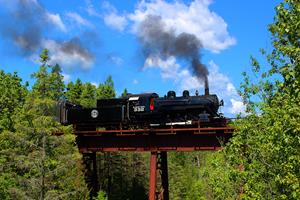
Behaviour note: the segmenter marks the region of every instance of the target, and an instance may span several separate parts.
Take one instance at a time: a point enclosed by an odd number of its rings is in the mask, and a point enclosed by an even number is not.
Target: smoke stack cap
[[[176,95],[175,91],[168,91],[167,96],[168,99],[171,99],[176,97]]]

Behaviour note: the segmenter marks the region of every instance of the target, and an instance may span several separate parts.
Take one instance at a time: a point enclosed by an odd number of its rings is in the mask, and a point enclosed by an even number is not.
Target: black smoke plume
[[[55,26],[49,17],[50,13],[37,1],[33,0],[16,0],[8,3],[8,6],[4,5],[0,5],[0,11],[3,10],[0,17],[3,19],[10,19],[8,20],[0,20],[0,36],[6,40],[7,44],[14,47],[22,55],[31,55],[40,52],[44,48],[48,48],[45,45],[46,41],[51,40],[55,42],[58,47],[57,51],[61,51],[64,55],[68,56],[76,55],[85,59],[89,61],[93,61],[94,57],[93,53],[89,49],[86,44],[87,39],[88,38],[84,37],[83,41],[77,36],[65,41],[60,40],[47,37],[52,30],[56,28]],[[54,54],[59,52],[49,52]],[[86,36],[87,34],[83,35]]]
[[[94,58],[94,56],[85,48],[83,48],[83,45],[81,41],[77,36],[76,38],[72,38],[71,40],[64,42],[61,45],[60,50],[66,54],[73,55],[80,55],[80,57],[82,57],[87,60],[93,60]]]
[[[205,87],[205,93],[208,94],[208,80],[207,82],[208,71],[205,65],[201,63],[199,53],[202,47],[202,45],[195,35],[187,33],[183,33],[176,35],[174,30],[166,30],[166,25],[162,20],[160,16],[148,15],[144,21],[142,21],[138,29],[138,33],[140,44],[141,42],[143,52],[146,57],[153,56],[158,56],[163,59],[173,56],[181,58],[187,60],[190,64],[192,68],[194,74],[200,79],[204,81]]]
[[[1,20],[1,24],[0,31],[2,36],[6,39],[13,42],[13,44],[19,47],[22,54],[27,54],[31,53],[36,50],[41,46],[43,31],[43,27],[47,26],[47,23],[43,23],[44,19],[44,11],[42,7],[36,4],[29,0],[20,0],[10,4],[11,6],[1,18],[7,20]],[[5,5],[0,6],[4,7]]]

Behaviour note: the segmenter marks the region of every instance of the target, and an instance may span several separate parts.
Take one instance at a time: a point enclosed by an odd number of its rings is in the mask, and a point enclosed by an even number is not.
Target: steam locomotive
[[[169,91],[164,97],[160,97],[155,93],[133,94],[129,94],[122,98],[102,99],[97,100],[97,104],[96,108],[84,108],[81,106],[66,101],[60,102],[58,115],[59,121],[63,124],[76,124],[77,126],[102,127],[108,129],[116,129],[120,127],[125,128],[130,128],[153,127],[190,125],[195,122],[205,124],[221,123],[225,122],[225,118],[218,112],[219,108],[224,102],[219,100],[216,94],[209,94],[206,90],[204,95],[198,95],[198,91],[194,96],[190,96],[189,91],[185,90],[182,95],[177,97],[175,91]]]

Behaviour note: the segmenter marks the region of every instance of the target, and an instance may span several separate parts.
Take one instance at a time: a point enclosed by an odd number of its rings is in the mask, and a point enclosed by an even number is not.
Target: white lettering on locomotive
[[[144,112],[145,110],[145,106],[133,106],[134,112]]]

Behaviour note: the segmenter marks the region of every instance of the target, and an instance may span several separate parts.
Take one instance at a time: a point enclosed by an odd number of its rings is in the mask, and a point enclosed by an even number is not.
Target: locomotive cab
[[[135,95],[130,95],[128,98],[128,104],[127,109],[128,107],[128,112],[127,116],[129,120],[145,120],[146,118],[150,118],[149,115],[154,114],[152,113],[156,111],[156,103],[155,99],[159,98],[157,97],[159,96],[155,93],[147,93],[143,94]]]

